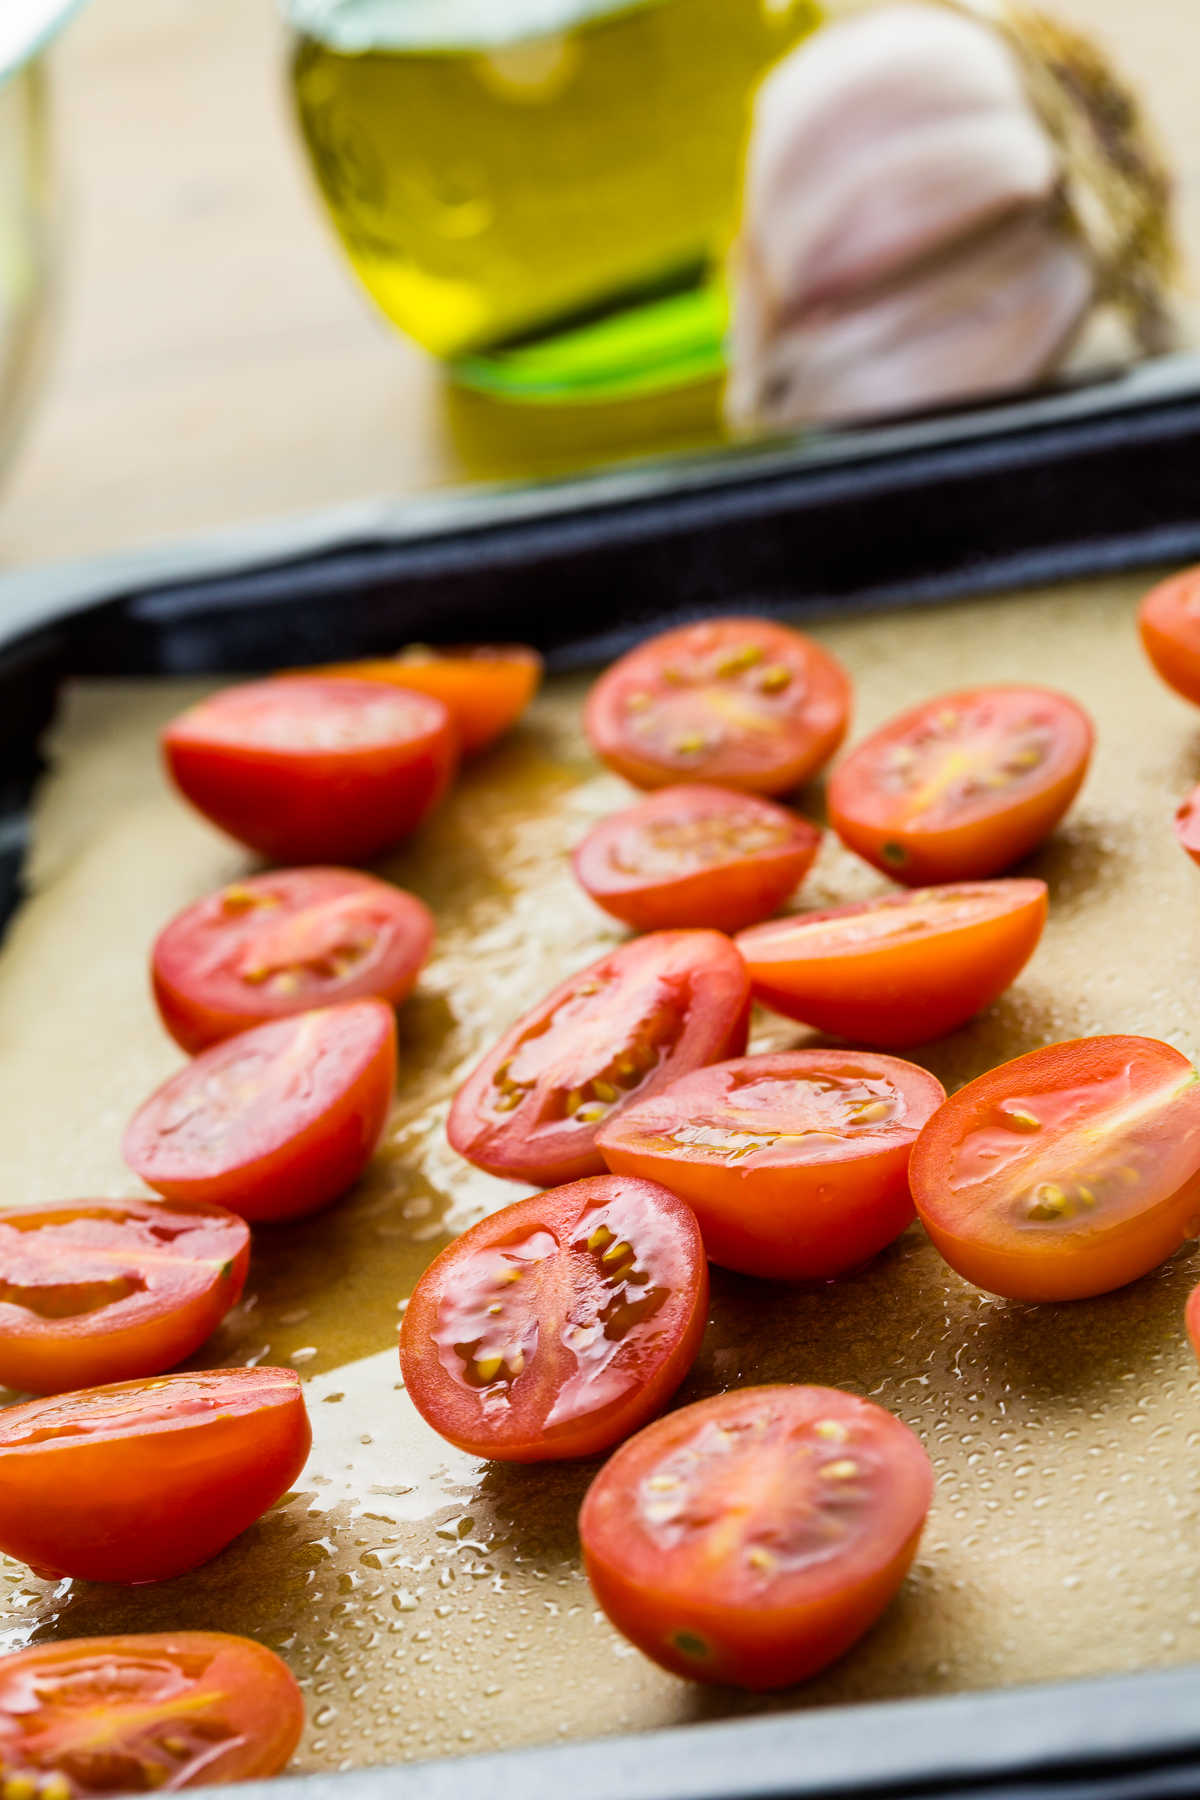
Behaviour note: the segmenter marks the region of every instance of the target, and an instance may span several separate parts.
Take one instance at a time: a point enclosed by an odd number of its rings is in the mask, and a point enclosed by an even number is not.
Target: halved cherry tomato
[[[0,1409],[0,1549],[46,1576],[132,1584],[169,1579],[207,1562],[274,1504],[298,1477],[309,1454],[311,1434],[298,1377],[289,1369],[263,1367],[222,1369],[98,1387]]]
[[[392,657],[332,665],[310,673],[329,674],[382,683],[431,695],[445,704],[456,724],[463,753],[471,756],[488,746],[514,725],[531,701],[541,681],[544,661],[534,649],[521,645],[458,645],[441,648],[414,644]]]
[[[420,1415],[450,1442],[476,1455],[519,1463],[594,1455],[632,1433],[663,1408],[694,1361],[706,1326],[708,1268],[696,1218],[682,1201],[653,1183],[606,1176],[577,1182],[502,1208],[453,1243],[428,1267],[411,1296],[400,1337],[404,1383]]]
[[[826,762],[843,738],[849,718],[850,684],[841,666],[813,640],[792,629],[764,619],[736,617],[700,622],[657,636],[626,654],[595,682],[586,704],[585,727],[594,750],[615,770],[638,787],[655,788],[689,779],[771,795],[795,788]]]
[[[249,1260],[249,1232],[244,1220],[221,1208],[132,1200],[87,1202],[0,1212],[0,1384],[40,1395],[161,1373],[201,1347],[241,1296]]]
[[[297,1682],[279,1657],[253,1640],[220,1633],[178,1632],[77,1639],[46,1643],[0,1658],[0,1787],[11,1796],[33,1796],[37,1800],[93,1800],[99,1796],[155,1792],[272,1776],[285,1768],[301,1736],[306,1711]]]
[[[1175,830],[1178,841],[1195,862],[1200,863],[1200,787],[1197,787],[1179,807],[1175,815]]]
[[[594,900],[612,915],[639,930],[679,927],[706,927],[731,932],[769,916],[786,900],[811,866],[820,844],[821,832],[799,816],[760,798],[718,787],[696,784],[667,787],[595,826],[573,853],[576,878]]]
[[[183,713],[166,728],[161,741],[167,767],[180,792],[211,821],[234,838],[272,860],[287,862],[360,862],[409,835],[443,796],[455,768],[458,738],[448,709],[430,696],[359,680],[306,677],[272,679],[224,689]]]
[[[1200,568],[1191,568],[1159,584],[1144,597],[1139,610],[1138,623],[1143,645],[1154,667],[1163,680],[1189,701],[1200,704]]]
[[[405,891],[357,872],[320,867],[266,873],[229,886],[186,908],[165,927],[154,944],[151,961],[152,988],[164,1025],[189,1054],[257,1024],[339,1001],[375,996],[396,1007],[409,994],[433,944],[434,921],[426,905]]]
[[[791,1280],[829,1280],[864,1262],[892,1241],[915,1217],[907,1179],[908,1160],[919,1131],[945,1098],[943,1086],[926,1070],[898,1059],[868,1052],[812,1050],[738,1059],[695,1071],[608,1121],[599,1132],[597,1143],[611,1171],[660,1182],[689,1203],[697,1213],[708,1256],[717,1263],[752,1275]]]
[[[945,694],[901,715],[853,749],[831,777],[828,793],[830,823],[848,846],[884,872],[909,885],[977,879],[1003,871],[1035,849],[1055,827],[1072,802],[1086,774],[1094,733],[1087,714],[1067,696],[1036,687],[996,686]]]
[[[1200,1359],[1200,1286],[1196,1286],[1190,1294],[1185,1308],[1185,1322],[1192,1348]]]
[[[788,1686],[810,1677],[844,1654],[879,1617],[901,1584],[914,1556],[933,1493],[933,1474],[921,1442],[903,1422],[871,1403],[835,1389],[782,1385],[735,1390],[672,1412],[623,1445],[601,1470],[586,1495],[579,1521],[585,1565],[595,1596],[613,1624],[647,1656],[678,1675],[761,1690]]]
[[[1038,943],[1047,913],[1047,889],[1042,881],[1012,879],[925,888],[774,921],[740,933],[736,943],[749,968],[755,999],[783,1015],[844,1038],[897,1048],[924,1042],[954,1030],[991,1003],[1019,974]]]
[[[750,1002],[746,968],[729,939],[712,931],[658,932],[625,944],[563,983],[512,1027],[477,1067],[456,1095],[446,1128],[450,1145],[468,1160],[494,1174],[551,1186],[606,1171],[595,1138],[601,1124],[633,1100],[658,1090],[676,1076],[745,1048]]]
[[[352,1186],[366,1167],[384,1131],[395,1084],[396,1036],[394,1013],[380,1000],[360,1000],[268,1023],[213,1045],[163,1085],[142,1106],[128,1125],[123,1144],[124,1159],[145,1182],[169,1199],[224,1205],[253,1222],[293,1219],[327,1205]]]
[[[948,1263],[969,1281],[996,1294],[1027,1301],[1063,1301],[1105,1293],[1147,1273],[1200,1233],[1200,1076],[1179,1050],[1155,1040],[1128,1035],[1077,1039],[1042,1048],[990,1071],[958,1091],[925,1127],[914,1151],[909,1175],[916,1206],[929,1235]]]

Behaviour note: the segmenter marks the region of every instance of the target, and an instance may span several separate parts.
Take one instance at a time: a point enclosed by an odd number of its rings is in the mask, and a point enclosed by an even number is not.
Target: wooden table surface
[[[68,194],[68,242],[59,344],[44,403],[0,503],[0,562],[9,566],[153,541],[367,496],[407,494],[442,483],[552,469],[604,454],[608,432],[604,417],[522,418],[445,392],[428,360],[379,321],[349,275],[311,190],[292,124],[283,77],[283,35],[272,0],[94,0],[57,52],[57,113]],[[1193,267],[1200,267],[1200,120],[1194,70],[1200,35],[1198,0],[1061,0],[1058,9],[1099,30],[1153,99],[1155,115],[1180,171],[1185,229]],[[658,429],[679,442],[696,437],[698,414],[687,400]]]

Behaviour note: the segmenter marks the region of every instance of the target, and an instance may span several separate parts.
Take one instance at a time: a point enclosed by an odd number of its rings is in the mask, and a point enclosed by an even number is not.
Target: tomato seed
[[[763,660],[763,652],[760,646],[748,643],[725,654],[715,663],[715,674],[722,679],[740,675]]]

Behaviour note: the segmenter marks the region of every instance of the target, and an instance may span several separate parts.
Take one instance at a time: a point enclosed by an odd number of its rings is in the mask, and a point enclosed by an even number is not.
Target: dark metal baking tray
[[[1114,385],[920,425],[618,471],[544,488],[439,496],[402,507],[372,506],[173,549],[12,575],[0,583],[0,920],[18,900],[27,804],[59,681],[68,676],[242,671],[388,650],[405,641],[508,637],[536,642],[558,667],[587,662],[666,620],[713,607],[822,612],[848,607],[900,606],[1200,556],[1200,403],[1154,368]],[[761,1800],[779,1797],[994,1795],[1003,1800],[1200,1794],[1200,1667],[1075,1683],[818,1711],[536,1750],[270,1783],[275,1800],[382,1800],[382,1795],[547,1797],[568,1787],[577,1800]]]

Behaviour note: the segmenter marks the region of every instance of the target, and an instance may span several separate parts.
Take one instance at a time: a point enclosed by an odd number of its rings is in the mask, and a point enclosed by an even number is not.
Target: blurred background
[[[348,205],[371,195],[372,172],[353,143],[331,142],[324,119],[338,77],[310,48],[307,64],[293,65],[275,0],[93,0],[67,28],[51,56],[50,89],[62,205],[54,337],[44,391],[0,497],[0,562],[6,565],[81,555],[374,495],[401,496],[451,482],[552,473],[617,454],[713,442],[720,388],[697,364],[695,380],[608,404],[520,405],[443,379],[431,355],[383,321],[352,274],[312,175],[314,160],[332,203],[350,180]],[[1180,235],[1189,265],[1200,268],[1200,112],[1195,101],[1200,7],[1192,0],[1057,0],[1055,14],[1096,34],[1143,97],[1178,182]],[[462,238],[476,229],[474,171],[489,160],[486,120],[472,139],[446,92],[366,99],[432,135],[451,117],[463,148],[440,200]],[[737,66],[739,85],[808,28],[807,2],[763,3],[760,23],[714,45],[709,69]],[[521,84],[554,83],[555,63],[495,57],[490,65],[501,101],[522,108]],[[666,284],[674,355],[704,348],[693,294],[681,329],[676,290]],[[698,104],[684,96],[677,115],[655,116],[654,156],[664,156],[693,126]],[[693,132],[687,192],[726,207]],[[603,255],[602,205],[580,180],[580,237]],[[307,88],[309,160],[297,124],[292,78]],[[343,227],[366,257],[376,227],[360,217]],[[550,255],[570,232],[545,217],[541,251]],[[709,34],[727,29],[709,0],[678,0],[710,12]],[[571,120],[565,113],[556,138],[569,171]],[[445,293],[429,301],[430,318],[450,317]],[[36,144],[39,124],[25,121],[24,145]],[[41,358],[38,321],[27,353]]]

